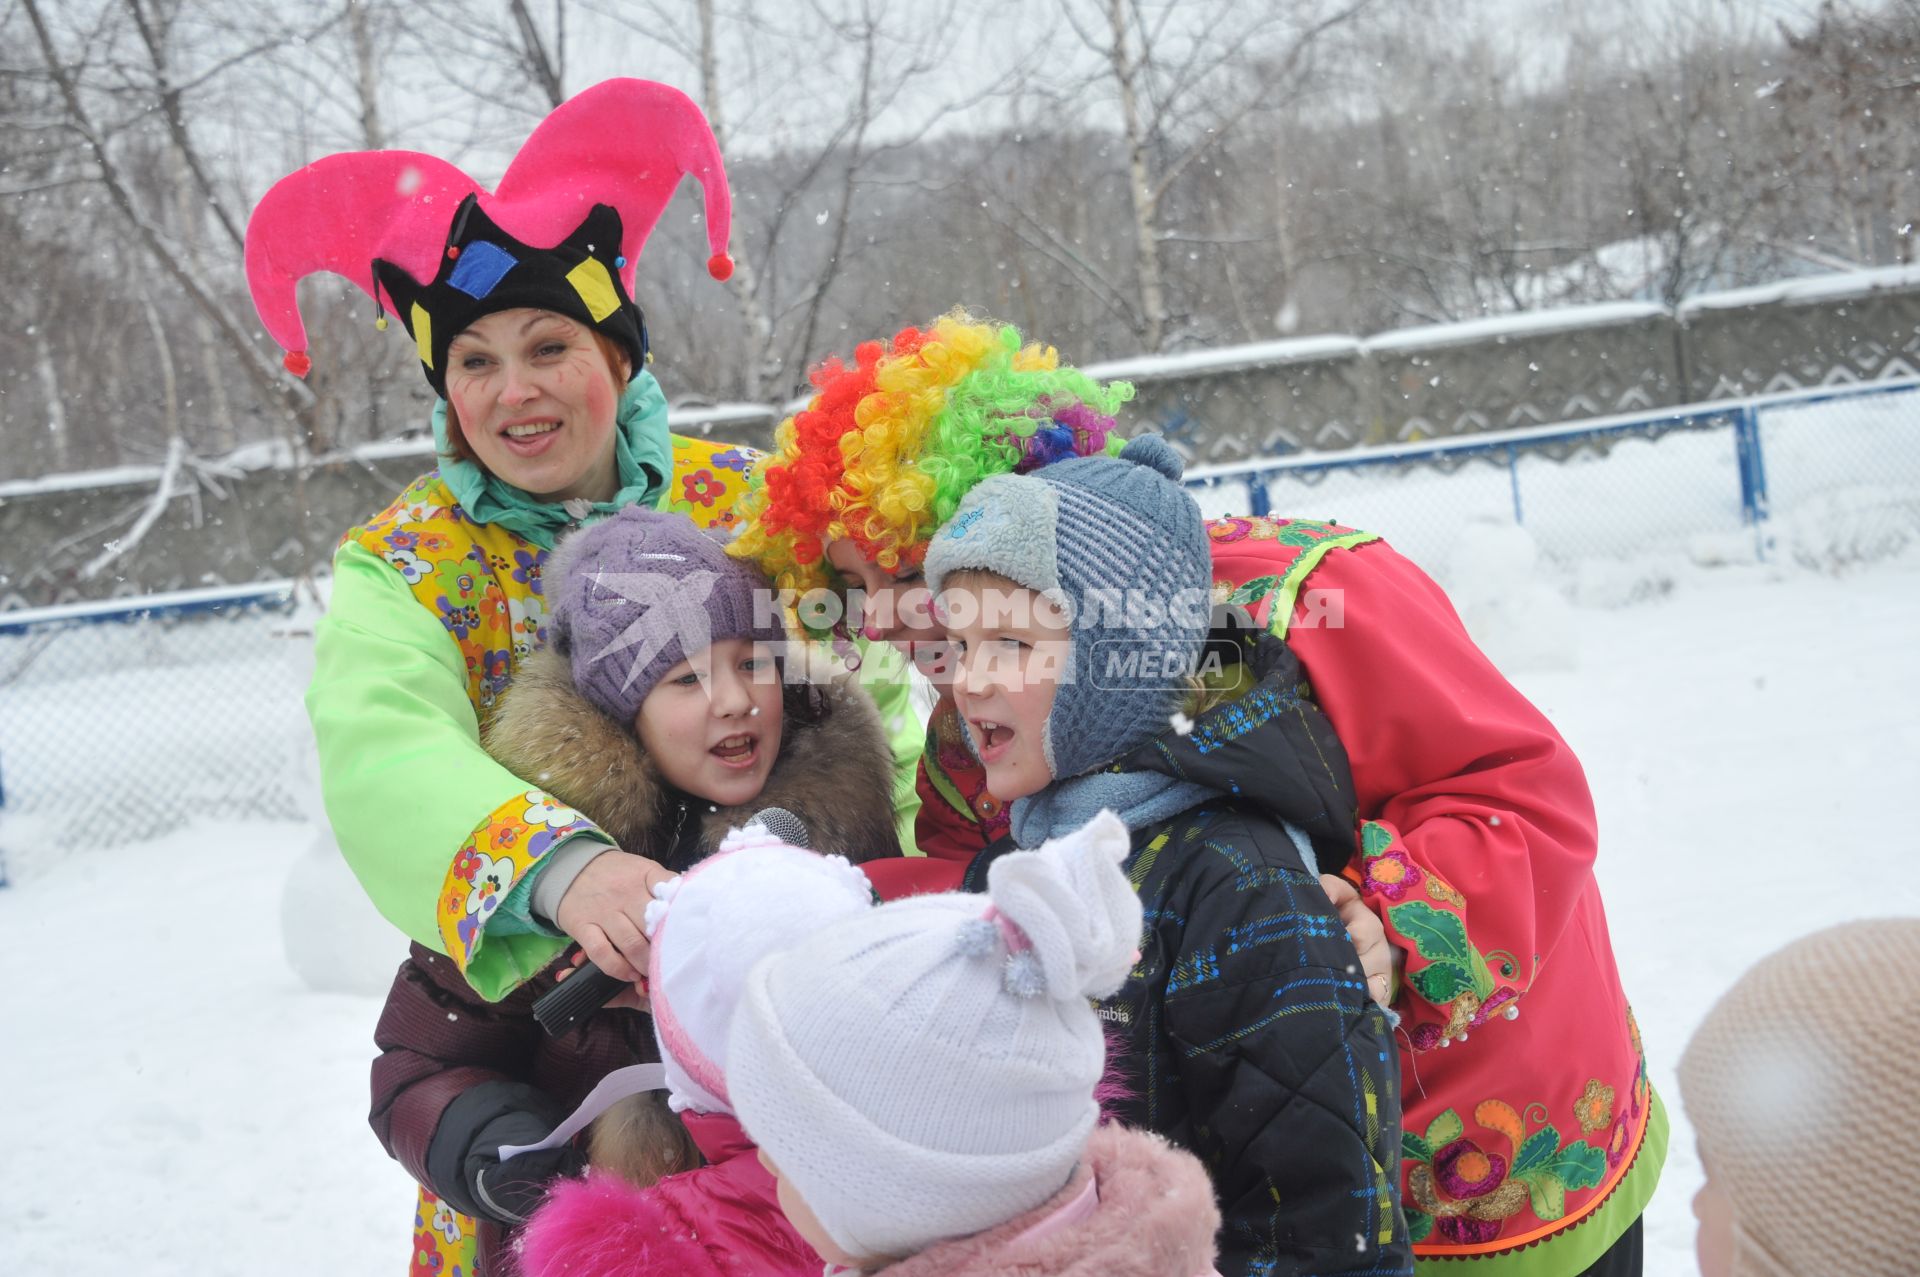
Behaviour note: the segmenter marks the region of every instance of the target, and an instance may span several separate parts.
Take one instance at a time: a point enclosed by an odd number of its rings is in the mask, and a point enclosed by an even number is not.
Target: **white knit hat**
[[[766,954],[795,943],[821,927],[872,908],[872,894],[867,879],[843,857],[821,855],[785,844],[757,824],[729,833],[714,854],[687,873],[658,887],[644,919],[650,942],[649,999],[672,1109],[728,1113],[727,1032],[749,969]]]
[[[1104,811],[1081,830],[993,863],[987,895],[949,894],[901,899],[824,930],[758,964],[748,976],[732,1030],[727,1078],[735,1110],[751,1138],[769,1153],[839,1247],[855,1257],[901,1256],[1000,1224],[1045,1202],[1067,1184],[1099,1115],[1094,1090],[1105,1066],[1105,1036],[1090,1001],[1123,985],[1136,958],[1143,911],[1120,865],[1130,850],[1126,827]]]

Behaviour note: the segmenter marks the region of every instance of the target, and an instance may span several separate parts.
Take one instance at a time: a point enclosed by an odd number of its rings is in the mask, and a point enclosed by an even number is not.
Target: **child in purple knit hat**
[[[602,855],[641,854],[676,872],[690,868],[761,810],[781,807],[799,818],[816,849],[859,861],[900,854],[892,806],[892,756],[877,713],[863,690],[812,685],[786,676],[783,626],[766,580],[684,516],[628,507],[559,543],[545,568],[549,645],[529,656],[483,730],[482,741],[497,761],[590,818],[595,833],[557,841],[503,893],[487,928],[497,944],[530,933],[554,935],[558,901],[588,862]],[[483,1251],[499,1255],[557,1178],[579,1173],[589,1155],[573,1142],[501,1159],[501,1148],[539,1144],[608,1072],[658,1057],[641,989],[622,995],[561,1041],[545,1037],[531,1014],[532,1004],[556,985],[564,961],[535,976],[500,1003],[486,1003],[452,964],[416,946],[397,976],[376,1032],[373,1123],[390,1148],[426,1147],[407,1167],[442,1202],[479,1221]],[[688,1135],[664,1108],[645,1098],[656,1111],[643,1121],[626,1104],[622,1125],[655,1146],[617,1154],[619,1161],[669,1172],[719,1157],[729,1134],[702,1128]],[[598,1138],[594,1153],[619,1141]]]
[[[741,642],[780,646],[786,633],[770,603],[766,578],[725,552],[724,542],[681,515],[630,507],[560,543],[546,569],[557,651],[568,659],[576,688],[614,721],[631,723],[666,669],[717,642]]]

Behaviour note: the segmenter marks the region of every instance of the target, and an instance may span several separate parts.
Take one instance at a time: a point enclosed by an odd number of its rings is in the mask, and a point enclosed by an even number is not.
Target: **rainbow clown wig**
[[[888,342],[870,341],[857,347],[852,364],[831,357],[809,373],[816,392],[806,409],[779,425],[774,453],[757,467],[749,493],[739,502],[743,525],[729,552],[754,560],[779,588],[799,593],[834,583],[824,552],[830,540],[850,539],[867,559],[893,574],[918,569],[931,536],[980,480],[999,473],[1023,473],[1067,457],[1116,453],[1123,445],[1112,414],[1135,393],[1125,381],[1102,385],[1075,368],[1061,367],[1054,347],[1023,343],[1019,330],[954,311],[925,328],[905,328]]]

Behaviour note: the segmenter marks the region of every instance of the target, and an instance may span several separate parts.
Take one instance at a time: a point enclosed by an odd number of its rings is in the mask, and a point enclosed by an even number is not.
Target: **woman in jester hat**
[[[562,103],[535,129],[491,192],[444,160],[402,150],[329,155],[294,172],[269,189],[251,216],[245,243],[246,272],[258,313],[297,377],[312,366],[295,292],[299,279],[323,269],[346,277],[373,298],[382,328],[393,314],[412,338],[437,401],[431,420],[440,463],[340,542],[307,701],[318,744],[325,801],[341,850],[377,907],[414,941],[414,955],[493,1002],[510,994],[575,942],[606,971],[632,980],[646,966],[643,909],[664,869],[640,855],[601,855],[615,840],[542,788],[539,776],[517,776],[486,754],[479,733],[523,661],[548,638],[541,572],[558,535],[634,504],[683,513],[699,526],[729,525],[755,452],[670,434],[664,392],[648,369],[649,335],[632,293],[643,244],[684,175],[704,190],[710,274],[729,276],[730,197],[719,149],[698,106],[670,86],[617,78]],[[424,1194],[414,1235],[417,1269],[473,1273],[472,1222]],[[574,875],[550,918],[525,907],[542,874]],[[910,794],[916,725],[902,767]]]
[[[1157,752],[1168,766],[1224,766],[1236,748],[1266,750],[1272,801],[1311,836],[1322,869],[1342,869],[1346,880],[1328,883],[1366,956],[1358,907],[1377,913],[1392,953],[1392,987],[1375,989],[1396,1010],[1406,1133],[1396,1175],[1420,1273],[1467,1261],[1490,1277],[1613,1277],[1641,1272],[1641,1217],[1664,1164],[1667,1116],[1648,1083],[1639,1035],[1619,980],[1594,869],[1597,819],[1582,767],[1562,737],[1472,643],[1442,590],[1378,536],[1325,522],[1254,515],[1208,524],[1216,597],[1239,608],[1254,627],[1212,650],[1244,651],[1257,687],[1172,728]],[[943,631],[919,576],[929,540],[981,478],[1118,448],[1116,417],[1132,388],[1098,384],[1010,327],[955,313],[820,366],[808,408],[781,426],[776,450],[755,472],[732,550],[754,558],[781,587],[859,589],[863,634],[906,648],[937,680]],[[948,868],[935,888],[982,881],[985,865],[1015,842],[1013,812],[991,794],[949,694],[934,708],[919,769],[918,849]],[[1194,740],[1227,744],[1209,762]]]

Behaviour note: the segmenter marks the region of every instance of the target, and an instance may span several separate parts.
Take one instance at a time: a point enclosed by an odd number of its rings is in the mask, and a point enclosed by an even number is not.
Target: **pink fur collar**
[[[1107,1125],[1095,1130],[1081,1167],[1062,1192],[1037,1209],[987,1232],[937,1245],[881,1271],[882,1277],[1195,1277],[1212,1271],[1219,1217],[1207,1175],[1197,1159],[1153,1134]],[[1025,1237],[1082,1194],[1090,1175],[1097,1186],[1098,1203],[1084,1219]]]

